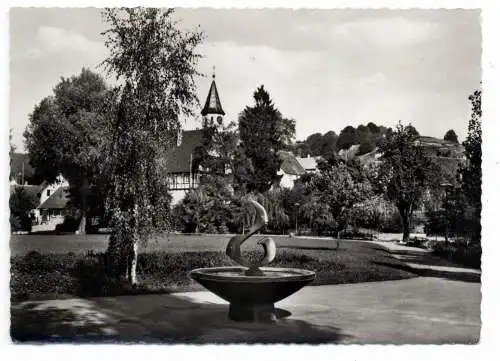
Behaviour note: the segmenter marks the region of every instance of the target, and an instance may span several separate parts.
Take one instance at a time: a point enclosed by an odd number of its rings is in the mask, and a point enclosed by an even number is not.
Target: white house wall
[[[43,189],[41,193],[40,200],[40,205],[44,203],[50,196],[60,188],[63,187],[68,187],[69,183],[65,180],[65,178],[60,175],[59,177],[58,175],[56,182],[50,184]]]

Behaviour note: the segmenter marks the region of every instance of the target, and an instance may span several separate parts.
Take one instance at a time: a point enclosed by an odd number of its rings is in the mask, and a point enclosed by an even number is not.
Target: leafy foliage
[[[394,132],[392,132],[381,146],[382,158],[382,163],[376,180],[388,199],[394,203],[400,213],[403,225],[403,241],[408,242],[412,216],[415,210],[422,200],[425,193],[429,187],[435,187],[434,182],[440,178],[437,175],[437,168],[432,158],[427,156],[424,150],[417,142],[419,135],[415,128],[410,125],[403,126],[400,122]]]
[[[30,215],[30,211],[34,209],[38,206],[39,202],[38,197],[34,194],[27,191],[21,186],[16,186],[13,192],[10,196],[9,200],[10,216],[10,222],[12,231],[31,231],[32,221]]]
[[[195,67],[200,56],[195,50],[203,38],[200,32],[184,32],[172,18],[173,9],[162,10],[154,8],[126,8],[122,9],[106,9],[102,15],[111,28],[102,33],[107,37],[105,43],[111,54],[103,63],[109,72],[114,74],[125,85],[121,88],[120,101],[109,130],[110,138],[105,153],[106,159],[102,164],[110,183],[107,195],[107,208],[112,214],[111,225],[113,230],[108,249],[110,262],[121,276],[125,271],[131,283],[136,283],[135,271],[138,240],[146,242],[151,233],[169,228],[169,206],[171,201],[165,176],[167,160],[163,158],[165,147],[175,145],[181,130],[180,114],[193,115],[192,107],[198,104],[195,89],[194,76],[199,75]]]
[[[313,203],[321,213],[314,215],[324,223],[330,223],[333,230],[337,231],[341,231],[346,229],[348,225],[352,224],[351,213],[353,206],[363,201],[369,197],[371,193],[371,187],[369,181],[363,175],[358,173],[356,167],[349,167],[345,162],[338,162],[337,164],[331,163],[323,167],[320,173],[312,177],[311,182]]]
[[[357,132],[355,128],[351,126],[346,126],[341,132],[337,141],[337,148],[338,150],[349,149],[352,145],[357,144],[358,144],[358,136]]]
[[[458,143],[458,138],[454,130],[453,129],[449,129],[445,134],[443,139],[447,141],[453,142],[454,143]]]
[[[242,147],[245,155],[251,162],[252,168],[247,168],[247,172],[251,173],[251,177],[248,178],[247,191],[262,193],[270,189],[273,184],[279,183],[280,178],[277,174],[281,164],[278,151],[287,149],[295,135],[295,121],[291,119],[285,119],[275,107],[268,92],[264,88],[264,86],[260,86],[254,93],[254,103],[253,107],[247,106],[239,116],[239,133]]]
[[[112,102],[113,93],[106,85],[103,78],[99,75],[89,70],[84,68],[79,75],[68,78],[61,78],[60,82],[54,87],[54,95],[43,99],[35,108],[30,117],[30,123],[24,134],[31,164],[36,170],[35,179],[39,181],[45,180],[52,183],[60,173],[70,183],[70,201],[73,206],[82,210],[83,216],[82,232],[85,232],[85,222],[87,214],[94,215],[101,214],[103,206],[98,166],[108,122],[107,103]]]
[[[469,98],[472,105],[472,113],[468,128],[468,134],[466,139],[463,144],[465,148],[466,166],[460,170],[462,185],[462,191],[466,198],[469,205],[472,209],[472,220],[476,223],[475,238],[476,243],[480,241],[481,223],[480,225],[482,205],[481,200],[482,190],[481,192],[482,172],[482,138],[481,121],[482,117],[481,100],[482,90],[476,90]]]
[[[184,198],[181,203],[175,206],[173,211],[175,219],[177,219],[179,229],[187,233],[215,233],[240,232],[243,226],[242,212],[243,212],[241,201],[236,198],[231,188],[224,177],[214,176],[207,176],[200,186],[196,189],[189,191]]]
[[[304,157],[309,155],[312,156],[321,156],[327,158],[331,156],[336,153],[337,149],[337,145],[338,135],[333,131],[329,131],[323,135],[320,133],[315,133],[307,137],[305,141],[296,143],[294,149],[295,154]]]

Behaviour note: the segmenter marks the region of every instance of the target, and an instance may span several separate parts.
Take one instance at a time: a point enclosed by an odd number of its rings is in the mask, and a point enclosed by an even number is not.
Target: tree
[[[481,121],[482,117],[481,100],[482,91],[480,88],[468,97],[471,102],[472,108],[471,118],[468,127],[468,134],[466,140],[462,143],[465,149],[464,153],[466,158],[466,165],[460,169],[462,191],[473,210],[473,219],[476,224],[474,241],[480,242],[481,224],[480,222],[482,206],[481,199],[482,191],[481,187],[482,177],[482,136]]]
[[[458,138],[454,130],[453,129],[449,129],[445,134],[443,139],[447,141],[453,142],[454,143],[458,143]]]
[[[330,214],[335,223],[333,227],[339,237],[341,231],[344,231],[351,224],[350,213],[354,205],[359,203],[370,197],[372,190],[367,178],[359,178],[358,174],[353,173],[353,169],[343,162],[338,162],[337,164],[323,167],[320,173],[312,178],[312,185],[314,189],[312,197],[316,199],[315,203],[326,205]]]
[[[195,88],[196,64],[200,57],[196,49],[203,39],[202,33],[183,31],[172,18],[173,9],[162,10],[155,8],[126,8],[122,9],[104,9],[103,16],[110,29],[103,32],[110,55],[103,63],[109,73],[113,73],[122,84],[119,104],[110,129],[110,141],[105,153],[103,169],[108,175],[110,186],[107,195],[107,208],[111,213],[111,234],[107,252],[107,261],[115,276],[125,275],[132,284],[137,284],[136,268],[139,242],[147,242],[151,234],[170,229],[169,214],[170,199],[165,173],[165,147],[174,146],[181,131],[180,115],[193,116],[193,107],[198,104]]]
[[[226,127],[222,124],[217,124],[212,120],[208,120],[203,129],[202,144],[195,148],[192,165],[194,173],[201,168],[202,172],[229,178],[227,175],[234,173],[233,164],[234,155],[238,145],[238,136],[235,123],[231,122]]]
[[[349,149],[352,145],[357,144],[358,144],[358,139],[357,132],[355,128],[351,126],[346,126],[341,132],[338,138],[337,143],[337,149],[340,150]]]
[[[321,149],[318,155],[319,156],[321,156],[325,158],[331,157],[332,155],[336,153],[337,147],[338,136],[337,135],[334,131],[329,131],[323,135],[323,139]]]
[[[52,183],[60,173],[70,184],[71,203],[82,211],[82,215],[79,229],[79,233],[85,233],[87,215],[89,208],[96,212],[95,207],[89,207],[89,204],[94,204],[103,198],[99,195],[98,164],[105,137],[103,133],[107,128],[106,124],[109,120],[107,116],[106,105],[111,99],[113,92],[109,90],[101,76],[89,70],[84,68],[79,75],[68,78],[61,78],[60,82],[54,87],[53,96],[46,97],[36,106],[30,117],[30,122],[24,134],[26,145],[30,155],[30,162],[36,171],[35,178],[39,181],[45,180]],[[89,203],[89,197],[94,200]]]
[[[375,147],[374,141],[372,135],[367,132],[363,132],[358,135],[359,144],[360,144],[357,155],[362,155],[371,152]]]
[[[269,94],[262,84],[253,94],[255,104],[251,107],[247,106],[239,116],[239,133],[242,147],[246,156],[251,161],[253,168],[252,176],[247,186],[249,191],[255,191],[259,193],[263,193],[271,188],[272,185],[279,182],[280,178],[277,173],[281,165],[278,151],[287,149],[295,135],[295,120],[284,118],[274,105]]]
[[[10,222],[12,231],[17,231],[21,230],[26,231],[31,231],[32,220],[31,221],[30,212],[38,206],[38,199],[36,195],[27,191],[21,186],[16,186],[14,190],[9,199],[10,217]]]
[[[381,147],[381,158],[382,162],[378,174],[378,183],[383,187],[385,195],[397,208],[400,214],[403,225],[403,236],[402,241],[406,243],[409,239],[410,229],[413,213],[419,204],[425,192],[434,186],[434,182],[438,180],[436,167],[431,157],[426,155],[423,148],[419,146],[417,142],[419,135],[415,128],[411,125],[403,126],[400,122],[395,130],[391,132]]]
[[[284,234],[286,230],[290,224],[290,218],[287,214],[284,207],[284,203],[285,199],[288,195],[289,189],[271,189],[261,196],[259,199],[260,202],[266,210],[268,215],[269,221],[267,225],[267,229],[273,233]]]

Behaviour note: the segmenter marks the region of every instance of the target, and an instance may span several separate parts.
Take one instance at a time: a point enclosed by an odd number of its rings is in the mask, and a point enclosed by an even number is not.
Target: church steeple
[[[222,123],[222,118],[225,114],[222,108],[215,81],[215,66],[214,68],[214,72],[212,76],[213,79],[211,85],[205,104],[200,114],[205,118],[205,122],[209,120],[213,121],[216,120],[219,124]]]

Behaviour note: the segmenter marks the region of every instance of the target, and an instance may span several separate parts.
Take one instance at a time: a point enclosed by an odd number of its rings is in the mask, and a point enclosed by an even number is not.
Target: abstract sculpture
[[[261,229],[268,221],[267,214],[264,208],[258,202],[251,200],[250,204],[256,209],[256,220],[247,234],[233,236],[228,243],[226,253],[230,258],[241,266],[231,267],[220,267],[196,269],[190,272],[191,277],[209,290],[230,303],[229,312],[229,319],[236,321],[276,321],[275,303],[295,293],[315,278],[315,273],[307,270],[287,268],[276,268],[264,267],[273,261],[276,255],[276,245],[270,237],[264,237],[258,242],[264,249],[264,255],[259,261],[252,261],[242,256],[241,245]]]
[[[257,202],[251,199],[250,202],[255,208],[256,212],[256,222],[250,227],[249,232],[245,235],[237,235],[231,238],[226,249],[226,253],[232,260],[241,265],[249,268],[244,275],[251,276],[263,275],[263,272],[258,268],[268,264],[273,261],[276,255],[276,246],[271,237],[263,237],[257,244],[263,246],[265,252],[263,258],[256,262],[252,262],[241,255],[241,245],[264,226],[268,222],[266,210]]]

